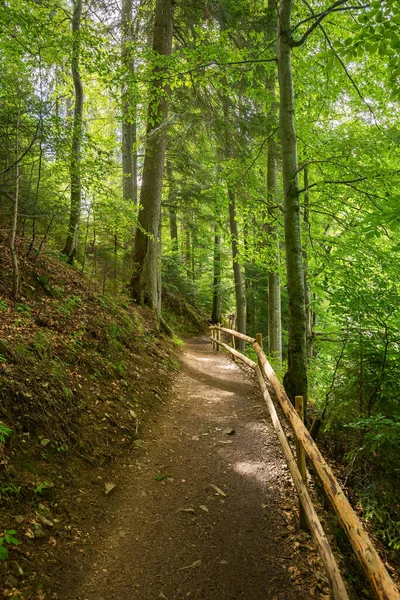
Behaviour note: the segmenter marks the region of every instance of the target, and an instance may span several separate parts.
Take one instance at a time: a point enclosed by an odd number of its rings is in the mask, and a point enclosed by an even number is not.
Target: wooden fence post
[[[256,341],[259,346],[260,346],[261,350],[263,350],[263,338],[262,333],[257,333],[256,336]],[[258,359],[258,365],[260,369],[261,372],[263,372],[262,369],[263,369],[262,364],[259,358]]]
[[[209,328],[211,329],[211,338],[212,350],[216,349],[215,348],[215,344],[213,340],[214,340],[214,331],[215,333],[214,327]]]
[[[221,339],[221,333],[220,329],[217,329],[217,340],[220,341]],[[220,351],[220,347],[219,344],[216,344],[216,350],[219,351]],[[220,325],[218,322],[217,326],[220,327]]]
[[[235,336],[232,334],[231,338],[232,342],[231,341],[232,345],[233,350],[236,350]],[[236,358],[234,354],[232,354],[232,358],[233,362],[236,362]]]
[[[305,484],[307,484],[307,480],[306,463],[305,453],[301,444],[296,440],[296,451],[297,463],[298,469]],[[304,422],[304,403],[303,396],[295,396],[295,408],[301,420]],[[309,530],[309,525],[307,519],[306,514],[300,501],[299,505],[300,525],[301,529]]]

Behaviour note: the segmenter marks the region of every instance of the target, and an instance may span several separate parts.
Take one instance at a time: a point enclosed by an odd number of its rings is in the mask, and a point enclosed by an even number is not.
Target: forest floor
[[[272,426],[265,412],[261,394],[248,370],[234,363],[225,353],[212,351],[206,337],[186,341],[181,363],[170,397],[156,417],[143,428],[140,442],[122,464],[115,464],[108,473],[108,480],[117,486],[107,496],[108,507],[102,520],[93,522],[89,550],[82,551],[80,566],[72,569],[66,563],[53,581],[50,597],[62,600],[152,600],[158,599],[179,600],[184,598],[210,600],[247,599],[286,600],[318,598],[327,600],[330,595],[319,557],[309,535],[299,529],[296,496]]]

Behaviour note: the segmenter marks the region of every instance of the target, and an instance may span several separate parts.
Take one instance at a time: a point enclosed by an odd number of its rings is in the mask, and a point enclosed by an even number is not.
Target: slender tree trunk
[[[176,211],[176,207],[173,205],[169,205],[169,222],[170,226],[171,248],[173,253],[177,254],[179,249],[178,238],[177,216]]]
[[[308,275],[308,245],[305,241],[304,248],[304,256],[303,260],[304,268],[304,278],[305,298],[306,320],[307,355],[309,361],[312,357],[313,351],[313,343],[314,339],[313,332],[314,316],[311,301],[311,288]],[[309,178],[308,165],[304,164],[304,225],[307,230],[309,225],[309,193],[308,189],[309,183]],[[308,230],[305,235],[308,236]]]
[[[173,171],[171,162],[167,160],[166,165],[166,172],[167,176],[169,193],[168,194],[168,202],[169,222],[171,245],[171,249],[175,256],[175,260],[179,250],[178,236],[177,215],[177,211],[176,206],[174,203],[175,197],[176,195],[174,189]]]
[[[282,337],[281,314],[281,293],[280,276],[278,271],[280,259],[278,210],[277,205],[279,200],[278,193],[278,168],[277,145],[275,140],[271,137],[268,144],[267,169],[267,186],[268,202],[270,205],[269,214],[272,221],[267,228],[269,243],[271,251],[271,267],[268,273],[268,351],[269,355],[277,360],[280,365],[282,361]]]
[[[147,134],[140,199],[140,208],[138,218],[139,226],[136,230],[133,259],[133,272],[130,284],[130,290],[133,297],[140,305],[146,304],[155,310],[156,316],[160,318],[161,308],[159,234],[161,215],[161,202],[166,141],[166,121],[168,108],[166,94],[167,85],[165,79],[166,67],[160,64],[160,59],[154,68],[155,78],[151,84],[150,94],[151,98],[148,109]],[[172,44],[173,0],[156,0],[155,17],[153,36],[153,50],[155,55],[167,56],[171,54]]]
[[[191,234],[189,226],[186,223],[185,228],[185,255],[184,253],[185,258],[186,272],[187,279],[191,279]]]
[[[245,297],[241,266],[240,261],[238,239],[239,241],[238,229],[236,215],[236,197],[229,180],[227,183],[228,188],[229,210],[229,221],[231,238],[233,269],[236,306],[236,327],[238,332],[246,333],[246,314]],[[227,97],[223,95],[224,126],[225,140],[225,155],[227,159],[232,158],[233,150],[233,143],[230,129],[229,116],[229,106]],[[244,340],[237,340],[237,348],[240,352],[244,352],[245,344]]]
[[[71,196],[69,222],[67,236],[63,252],[68,258],[72,263],[76,250],[81,208],[81,197],[82,193],[81,174],[82,130],[83,100],[84,102],[83,89],[80,73],[80,63],[81,43],[80,36],[82,5],[82,0],[75,0],[72,21],[72,33],[73,37],[72,48],[72,73],[74,85],[75,97],[73,126],[71,151],[70,168]]]
[[[277,80],[275,67],[269,75],[267,82],[267,88],[270,100],[270,105],[268,118],[269,134],[267,153],[267,199],[269,207],[268,211],[271,222],[268,226],[268,235],[271,252],[271,267],[268,273],[268,354],[272,357],[281,365],[282,361],[282,336],[281,313],[281,287],[279,271],[280,256],[279,239],[279,218],[278,165],[278,146],[275,136],[271,133],[277,128],[278,120],[278,112],[275,91]],[[268,0],[268,41],[272,40],[276,35],[277,20],[276,15],[276,5],[274,0]]]
[[[222,319],[221,310],[221,237],[218,231],[219,228],[216,224],[215,228],[214,247],[213,270],[214,270],[213,283],[212,311],[211,318],[212,324],[221,323]]]
[[[122,47],[122,62],[124,66],[128,80],[122,87],[122,162],[123,184],[123,198],[137,205],[138,196],[137,183],[137,157],[136,144],[137,140],[136,121],[137,104],[136,101],[136,93],[132,93],[132,88],[135,72],[133,45],[134,41],[133,12],[133,0],[122,0],[121,21]]]
[[[16,135],[15,157],[15,168],[14,195],[13,202],[11,226],[9,244],[12,263],[12,297],[16,300],[19,294],[20,282],[20,277],[18,257],[15,244],[18,220],[19,194],[20,166],[19,168],[19,139],[20,117],[19,109],[18,108]]]
[[[244,334],[246,331],[246,319],[245,300],[244,287],[242,277],[242,272],[241,265],[239,261],[238,230],[236,215],[236,205],[235,196],[231,188],[228,190],[229,204],[229,218],[231,238],[233,267],[235,289],[236,309],[236,330]],[[240,352],[244,352],[245,348],[245,342],[242,340],[237,340],[237,348]]]
[[[307,363],[306,340],[306,324],[303,263],[302,255],[300,207],[298,183],[298,175],[297,144],[294,119],[294,92],[292,74],[290,38],[291,18],[293,0],[281,0],[279,13],[277,42],[278,74],[280,93],[280,127],[282,150],[282,167],[284,194],[284,216],[289,316],[288,370],[284,378],[285,389],[293,403],[295,395],[303,395],[306,407],[307,395]]]
[[[37,208],[39,200],[39,193],[41,180],[42,166],[43,153],[42,134],[42,126],[40,130],[39,155],[39,159],[37,179],[35,193],[35,198],[33,207],[32,228],[32,236],[31,241],[29,247],[28,253],[32,251],[36,240],[37,226]]]
[[[246,332],[250,335],[255,333],[255,302],[253,282],[253,269],[251,263],[246,262],[244,266],[244,278],[245,294],[246,316]],[[249,245],[248,241],[252,237],[247,223],[244,228],[244,234],[243,232],[245,256],[248,257]]]

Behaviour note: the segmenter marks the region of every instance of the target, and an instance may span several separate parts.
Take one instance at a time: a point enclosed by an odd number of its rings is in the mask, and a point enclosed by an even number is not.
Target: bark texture
[[[80,61],[81,45],[80,36],[82,5],[82,0],[75,0],[72,21],[72,34],[73,38],[72,47],[72,58],[71,67],[75,94],[70,166],[70,182],[71,188],[70,211],[69,222],[66,241],[62,252],[67,256],[70,262],[72,262],[76,251],[81,208],[82,185],[81,180],[82,126],[82,120],[84,96],[82,83],[80,73]]]
[[[300,207],[297,170],[298,172],[297,145],[294,117],[294,94],[292,74],[290,39],[291,17],[293,0],[281,0],[280,7],[277,41],[278,74],[280,93],[280,125],[282,152],[282,169],[284,193],[284,216],[289,316],[288,370],[284,378],[284,384],[288,395],[293,403],[295,395],[303,395],[306,407],[307,391],[306,317],[305,308],[304,277],[301,237],[301,228]]]
[[[267,197],[269,206],[268,210],[270,219],[268,226],[268,239],[270,247],[271,263],[268,273],[268,354],[272,357],[281,365],[282,361],[282,336],[281,313],[281,287],[279,271],[280,256],[279,241],[279,223],[278,218],[279,212],[278,205],[279,201],[278,182],[278,144],[272,132],[277,128],[278,120],[278,111],[275,94],[277,78],[275,67],[267,78],[267,88],[271,102],[268,115],[269,135],[267,153]],[[268,42],[275,37],[277,24],[275,0],[268,0]]]
[[[153,73],[155,77],[151,85],[151,100],[148,108],[147,133],[138,219],[139,226],[136,230],[133,257],[133,272],[129,287],[133,298],[141,305],[146,304],[156,311],[156,316],[160,316],[161,304],[160,247],[159,236],[161,213],[161,202],[166,141],[166,122],[168,109],[167,98],[166,68],[160,60],[159,56],[167,56],[171,54],[172,40],[173,4],[172,0],[157,0],[155,10],[155,17],[153,35],[153,48],[155,60]]]
[[[229,220],[231,239],[233,268],[236,308],[236,327],[238,332],[246,333],[246,313],[245,294],[240,261],[238,239],[239,241],[238,229],[236,215],[236,197],[232,186],[228,179],[227,183],[229,204]],[[224,151],[226,160],[230,159],[234,156],[232,135],[230,130],[229,109],[229,99],[224,95],[222,99],[223,104],[224,120],[225,147]],[[240,352],[244,352],[245,348],[245,342],[239,339],[237,342],[237,348]]]
[[[228,189],[229,203],[229,218],[232,249],[232,255],[234,279],[236,306],[236,327],[239,332],[244,333],[246,332],[246,319],[245,298],[241,265],[239,261],[238,230],[236,215],[236,201],[234,193],[232,189]],[[244,352],[245,348],[245,342],[239,339],[237,342],[237,348],[240,352]]]
[[[221,306],[221,237],[218,232],[216,227],[215,233],[214,246],[214,260],[213,258],[214,265],[213,290],[212,307],[212,311],[211,320],[213,324],[222,323]]]
[[[133,0],[122,0],[121,21],[122,47],[122,60],[128,80],[122,87],[122,162],[123,184],[123,198],[137,205],[138,198],[137,183],[137,159],[136,144],[137,140],[136,127],[136,94],[131,92],[134,81],[135,71],[133,46],[134,38],[133,15]]]
[[[13,201],[11,225],[10,232],[9,245],[12,263],[12,297],[16,300],[18,296],[20,287],[20,276],[18,256],[15,245],[16,236],[18,221],[19,197],[20,170],[19,161],[19,140],[20,118],[20,114],[18,109],[17,124],[15,163],[14,194]]]

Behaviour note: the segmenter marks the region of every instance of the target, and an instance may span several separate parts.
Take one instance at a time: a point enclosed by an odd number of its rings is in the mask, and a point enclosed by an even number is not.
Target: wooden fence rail
[[[221,346],[255,370],[280,443],[310,528],[324,564],[325,568],[335,600],[346,600],[348,596],[336,562],[313,506],[306,487],[284,433],[265,382],[265,376],[273,388],[280,405],[293,429],[298,444],[304,451],[318,475],[326,493],[334,508],[357,557],[361,563],[378,599],[383,600],[400,600],[400,594],[357,516],[334,475],[289,399],[264,353],[261,346],[254,338],[235,331],[217,326],[211,326],[211,338],[213,347]],[[258,364],[220,340],[221,331],[234,338],[242,339],[251,344],[258,357]]]

